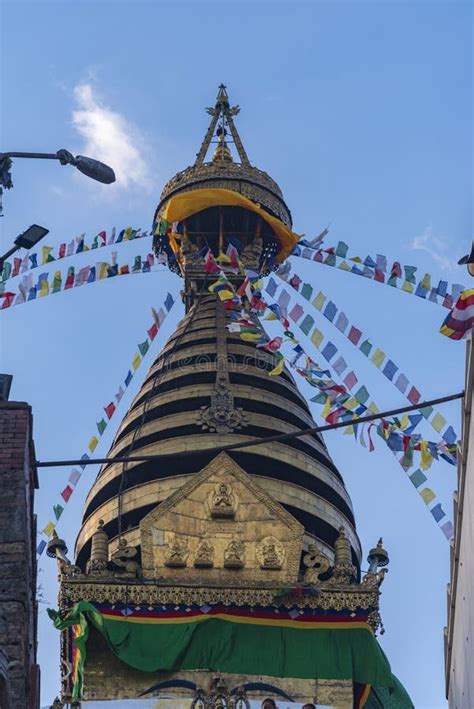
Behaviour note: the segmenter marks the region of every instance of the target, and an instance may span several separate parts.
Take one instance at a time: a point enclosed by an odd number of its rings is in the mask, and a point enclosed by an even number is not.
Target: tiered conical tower
[[[154,248],[158,258],[183,277],[186,314],[152,366],[120,426],[108,455],[86,500],[83,523],[76,542],[76,566],[66,563],[62,539],[53,538],[48,551],[58,557],[61,585],[59,626],[62,630],[63,698],[110,699],[158,695],[163,691],[193,698],[196,706],[222,706],[205,702],[244,686],[232,695],[235,706],[245,706],[246,697],[270,696],[332,704],[339,707],[362,706],[373,684],[390,686],[394,680],[373,636],[379,624],[378,588],[384,575],[376,570],[389,560],[381,545],[371,551],[371,568],[360,582],[361,550],[349,495],[320,435],[306,435],[275,443],[265,443],[217,454],[216,447],[301,430],[316,425],[288,369],[273,377],[274,356],[228,330],[231,314],[219,296],[210,292],[209,262],[232,247],[247,273],[266,275],[289,255],[298,237],[291,231],[291,215],[277,184],[264,172],[251,166],[233,120],[240,108],[231,106],[224,85],[220,86],[210,124],[194,165],[177,174],[165,186],[156,212]],[[88,626],[90,638],[76,651],[74,637]],[[124,463],[113,459],[141,455],[151,456],[149,461]],[[239,270],[228,276],[237,289],[246,276]],[[205,159],[213,142],[216,146],[209,163]]]

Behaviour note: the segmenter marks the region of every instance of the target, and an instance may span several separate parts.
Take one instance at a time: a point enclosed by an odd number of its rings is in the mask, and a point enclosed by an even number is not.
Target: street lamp
[[[14,246],[10,249],[2,256],[0,256],[0,275],[3,270],[4,261],[19,249],[21,248],[30,249],[38,243],[45,235],[49,233],[49,230],[36,224],[33,224],[24,232],[16,237],[14,241]]]
[[[11,176],[12,158],[23,158],[40,159],[57,160],[63,165],[73,165],[82,173],[95,180],[105,184],[112,184],[116,179],[113,169],[104,163],[89,157],[79,155],[75,157],[68,151],[63,148],[54,153],[12,152],[0,153],[0,216],[1,214],[1,197],[3,192],[3,188],[8,189],[13,187]]]
[[[471,250],[470,254],[464,256],[458,261],[458,265],[466,265],[469,274],[474,277],[474,241],[473,241]]]

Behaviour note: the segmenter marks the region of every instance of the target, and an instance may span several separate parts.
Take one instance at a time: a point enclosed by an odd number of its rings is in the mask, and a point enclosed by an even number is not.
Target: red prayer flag
[[[126,263],[126,265],[120,267],[119,271],[121,275],[130,274],[129,267]]]
[[[59,249],[59,253],[58,258],[60,259],[65,257],[66,253],[66,243],[64,243],[60,245]]]
[[[384,274],[379,268],[375,268],[374,279],[376,281],[384,283],[385,282],[385,278]]]
[[[155,322],[150,329],[147,330],[148,335],[150,339],[150,340],[154,340],[158,332],[158,324]]]
[[[105,407],[104,406],[104,411],[105,411],[108,418],[110,419],[114,413],[116,408],[113,402],[110,403],[110,404]]]
[[[3,303],[2,301],[1,309],[5,309],[11,306],[13,302],[14,296],[15,298],[15,293],[11,292],[6,292],[0,295],[1,298],[3,298]]]
[[[356,384],[357,384],[358,380],[354,372],[352,371],[348,373],[348,374],[344,379],[343,381],[347,388],[351,390]]]
[[[14,261],[13,270],[11,275],[14,277],[18,275],[22,261],[22,259],[15,256]]]
[[[206,273],[219,273],[221,270],[220,266],[216,262],[213,255],[210,249],[205,256],[204,261],[205,266],[204,267]]]
[[[73,490],[71,486],[69,485],[67,485],[65,489],[61,492],[61,495],[65,502],[67,503],[69,499],[72,494]]]
[[[413,386],[410,390],[407,396],[407,399],[414,405],[418,403],[421,397],[421,395],[419,391]]]
[[[357,345],[362,335],[362,333],[360,330],[353,326],[352,325],[348,334],[348,339],[355,345]]]

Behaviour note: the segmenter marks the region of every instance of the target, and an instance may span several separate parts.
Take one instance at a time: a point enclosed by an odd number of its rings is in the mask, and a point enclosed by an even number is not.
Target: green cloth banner
[[[263,623],[242,622],[229,610],[229,619],[203,616],[198,619],[179,618],[174,621],[149,619],[133,620],[99,611],[93,604],[79,601],[63,619],[59,613],[50,609],[48,613],[59,631],[78,623],[81,631],[75,641],[80,656],[76,663],[74,696],[80,697],[87,636],[87,624],[91,624],[102,634],[117,657],[135,669],[146,672],[206,669],[212,671],[241,674],[312,679],[349,679],[357,683],[395,688],[395,681],[388,662],[370,629],[359,625],[328,628],[325,622],[322,627],[288,627],[276,619]],[[412,707],[405,703],[401,707]]]

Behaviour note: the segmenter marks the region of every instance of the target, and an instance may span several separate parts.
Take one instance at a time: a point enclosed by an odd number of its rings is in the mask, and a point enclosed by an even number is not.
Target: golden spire
[[[250,163],[233,120],[233,116],[237,115],[240,111],[240,106],[230,106],[229,99],[225,84],[220,84],[216,100],[215,107],[208,107],[206,110],[208,114],[212,116],[211,122],[196,159],[194,166],[198,166],[204,163],[211,141],[215,134],[219,137],[219,142],[212,160],[214,162],[219,159],[224,159],[227,163],[233,161],[228,147],[225,142],[225,136],[228,128],[231,134],[241,162],[243,166],[250,167]],[[219,126],[216,132],[216,127],[219,122]],[[225,153],[226,157],[222,157]]]

